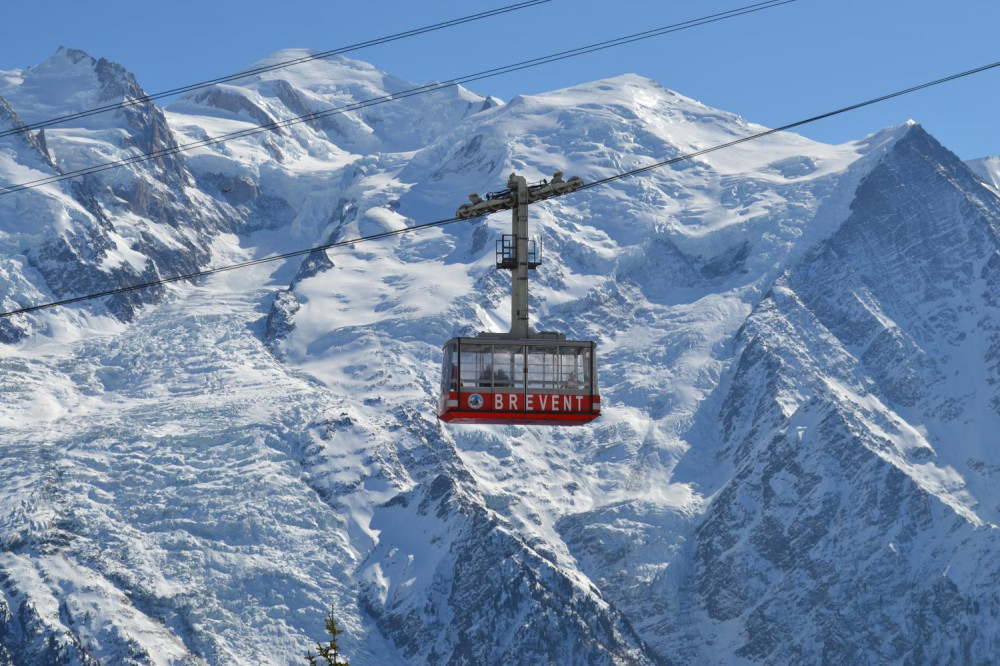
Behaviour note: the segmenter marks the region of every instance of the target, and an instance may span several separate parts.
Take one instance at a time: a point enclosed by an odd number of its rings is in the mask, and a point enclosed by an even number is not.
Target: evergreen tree
[[[326,660],[326,666],[350,666],[349,662],[340,652],[337,638],[343,631],[337,627],[334,615],[334,609],[332,606],[330,613],[325,620],[325,627],[327,632],[331,637],[328,643],[324,645],[318,642],[316,646],[318,655],[313,655],[312,651],[307,651],[306,658],[309,666],[321,666],[317,660],[317,656]]]

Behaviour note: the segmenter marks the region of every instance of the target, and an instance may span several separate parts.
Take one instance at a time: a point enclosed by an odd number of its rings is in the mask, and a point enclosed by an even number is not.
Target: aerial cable
[[[320,119],[454,86],[546,64],[702,25],[791,3],[797,0],[769,0],[722,12],[548,55],[451,79],[447,81],[427,84],[399,92],[365,100],[326,110],[298,116],[202,140],[179,145],[77,170],[0,188],[0,196],[125,166],[157,159],[193,149],[217,144]]]
[[[446,21],[305,56],[243,71],[131,99],[49,119],[1,131],[0,138],[11,135],[44,128],[69,121],[123,108],[144,104],[153,100],[194,91],[221,83],[225,83],[260,74],[300,64],[391,42],[467,23],[550,2],[552,0],[526,0],[518,3]]]
[[[0,318],[16,315],[127,292],[178,281],[197,278],[227,271],[290,258],[364,242],[381,239],[427,228],[443,226],[466,219],[476,219],[480,216],[465,218],[454,217],[415,225],[399,229],[294,251],[234,264],[128,286],[106,291],[22,308],[0,313]],[[854,104],[735,140],[628,171],[585,184],[571,194],[685,160],[692,159],[705,154],[761,138],[778,132],[804,125],[948,82],[1000,67],[1000,61],[998,61]]]
[[[392,237],[408,232],[446,225],[463,220],[462,218],[454,217],[364,236],[269,256],[225,266],[159,279],[100,292],[61,300],[23,308],[7,312],[0,313],[0,318],[66,305],[83,301],[135,291],[179,281],[193,279],[257,265],[351,245]]]

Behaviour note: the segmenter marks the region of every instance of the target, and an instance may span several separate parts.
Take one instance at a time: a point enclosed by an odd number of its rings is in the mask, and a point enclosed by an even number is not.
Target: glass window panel
[[[574,385],[579,383],[579,373],[577,368],[578,358],[578,348],[572,347],[560,347],[558,357],[558,381],[561,387],[570,388],[578,388]]]
[[[527,376],[529,388],[552,389],[559,387],[559,377],[560,369],[558,348],[554,347],[533,346],[528,348],[528,369]]]
[[[492,349],[490,345],[470,344],[461,345],[460,364],[461,386],[466,387],[488,387],[492,385],[490,381],[492,361]]]
[[[451,344],[444,348],[442,368],[442,392],[454,391],[457,390],[457,375],[455,365],[457,359],[456,344]]]
[[[524,347],[520,345],[498,345],[494,345],[493,356],[494,385],[497,389],[508,388],[523,389],[524,383]]]
[[[577,346],[563,346],[558,349],[558,388],[579,390],[589,389],[590,364],[589,360],[591,351],[589,347]]]

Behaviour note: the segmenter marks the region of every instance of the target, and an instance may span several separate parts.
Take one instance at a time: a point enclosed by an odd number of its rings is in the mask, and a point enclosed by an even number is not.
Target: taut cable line
[[[445,81],[422,85],[395,93],[356,102],[343,106],[293,117],[197,141],[170,147],[117,160],[0,188],[0,196],[7,195],[45,185],[121,167],[153,160],[202,147],[218,144],[268,131],[273,131],[308,122],[418,95],[425,94],[454,86],[546,64],[622,45],[791,3],[797,0],[768,0],[739,8],[621,37],[459,77]]]
[[[1000,67],[1000,61],[992,63],[927,82],[808,118],[800,120],[738,139],[666,160],[650,164],[639,168],[587,183],[579,189],[583,190],[622,179],[681,161],[690,159],[777,133],[788,130],[895,98],[921,90]]]
[[[11,135],[40,129],[78,119],[132,106],[140,105],[155,100],[245,78],[251,76],[297,65],[399,40],[471,22],[546,3],[553,0],[526,0],[518,3],[438,23],[313,54],[251,69],[135,98],[126,99],[121,102],[93,108],[1,131],[0,138]]]
[[[0,313],[0,317],[7,317],[75,303],[129,292],[180,281],[189,280],[266,263],[297,257],[319,251],[323,251],[386,238],[409,232],[450,224],[461,220],[462,218],[454,217],[418,224],[413,226],[316,246],[238,263],[150,281],[90,294],[37,305]]]

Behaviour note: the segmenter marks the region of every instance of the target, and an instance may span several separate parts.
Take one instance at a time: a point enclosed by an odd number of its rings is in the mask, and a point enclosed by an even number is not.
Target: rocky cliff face
[[[285,664],[301,660],[333,603],[351,661],[378,664],[988,663],[998,651],[997,486],[1000,212],[997,192],[912,122],[839,147],[784,134],[531,208],[533,231],[543,238],[545,261],[531,281],[536,324],[598,343],[604,415],[585,428],[444,427],[434,419],[440,344],[455,334],[507,328],[509,283],[492,268],[492,240],[510,224],[504,215],[213,277],[198,284],[0,323],[0,450],[0,663]],[[0,197],[0,286],[4,308],[449,217],[467,192],[495,190],[514,169],[534,180],[559,169],[588,181],[750,133],[760,128],[633,75],[501,103],[459,88],[336,114],[75,181]],[[6,185],[78,168],[91,160],[171,147],[395,93],[413,86],[357,61],[333,59],[191,94],[162,111],[152,104],[0,141],[0,181]],[[41,66],[3,76],[0,122],[13,126],[54,115],[58,98],[89,104],[142,96],[136,79],[119,66],[65,48]]]
[[[996,383],[993,355],[997,310],[992,288],[997,260],[1000,206],[963,165],[916,126],[889,151],[858,187],[850,215],[840,228],[782,276],[741,329],[736,369],[722,404],[720,458],[734,473],[720,488],[695,531],[696,595],[714,624],[740,628],[730,645],[745,660],[789,662],[811,658],[819,644],[826,662],[987,663],[994,649],[995,587],[999,574],[990,553],[996,545],[995,446],[980,427],[995,420]]]
[[[6,154],[2,170],[11,185],[151,153],[159,155],[154,159],[23,192],[7,193],[0,205],[7,261],[27,262],[28,270],[20,266],[8,269],[29,281],[4,293],[10,308],[36,300],[34,294],[45,294],[46,299],[60,299],[147,281],[178,271],[193,271],[208,263],[212,239],[220,231],[237,223],[238,216],[192,187],[192,180],[181,154],[173,152],[178,145],[161,109],[148,100],[109,113],[74,119],[39,132],[8,136],[7,143],[24,142],[31,148]],[[12,126],[144,97],[135,76],[116,63],[95,59],[80,50],[62,49],[44,63],[6,77],[0,93],[5,99],[3,115]],[[104,304],[106,311],[126,322],[143,302],[154,302],[162,296],[162,289],[115,296]],[[33,329],[27,320],[9,320],[4,338],[16,342]]]
[[[34,157],[52,172],[58,172],[58,168],[52,160],[45,139],[44,130],[40,130],[36,133],[28,130],[27,126],[6,100],[0,97],[0,132],[13,132],[4,138],[4,143],[10,145],[19,152],[26,153],[25,158],[33,153]]]

